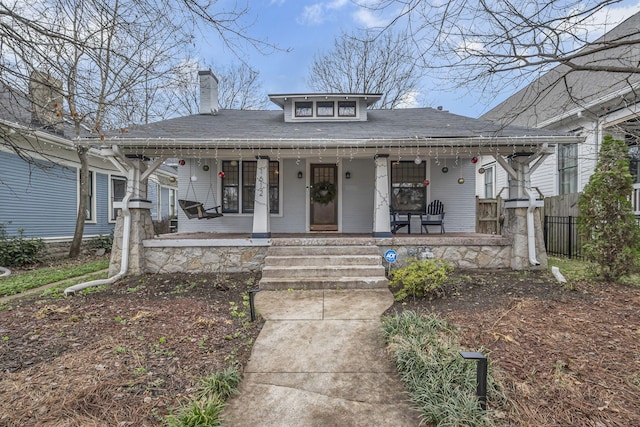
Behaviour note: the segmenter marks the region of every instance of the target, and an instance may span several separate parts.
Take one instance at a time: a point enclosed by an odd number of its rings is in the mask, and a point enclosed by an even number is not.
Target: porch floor
[[[265,241],[274,246],[307,245],[415,245],[451,246],[466,245],[507,245],[511,243],[511,238],[498,235],[472,233],[414,234],[398,233],[390,237],[378,238],[366,233],[347,233],[325,232],[297,233],[273,233],[269,239],[252,239],[250,233],[242,233],[178,232],[155,236],[153,240],[160,244],[161,242],[190,240],[195,241],[230,241],[261,242],[263,247]]]

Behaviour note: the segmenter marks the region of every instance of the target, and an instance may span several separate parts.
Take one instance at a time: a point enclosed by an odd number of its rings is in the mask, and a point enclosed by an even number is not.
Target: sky
[[[343,32],[350,32],[354,30],[381,26],[387,23],[390,17],[376,15],[371,10],[357,6],[353,0],[248,0],[252,25],[247,33],[253,37],[265,40],[286,50],[263,55],[250,48],[244,48],[243,59],[260,73],[260,78],[265,94],[275,94],[312,92],[307,82],[309,71],[315,55],[330,51],[336,38]],[[512,89],[488,101],[480,92],[441,90],[442,83],[425,76],[423,84],[422,104],[416,106],[442,107],[450,112],[476,118],[512,93]],[[217,65],[239,64],[239,60],[223,48],[215,38],[204,37],[200,42],[200,62],[215,69]],[[621,22],[640,10],[640,0],[625,0],[605,12],[608,25]],[[371,0],[360,0],[361,3]]]

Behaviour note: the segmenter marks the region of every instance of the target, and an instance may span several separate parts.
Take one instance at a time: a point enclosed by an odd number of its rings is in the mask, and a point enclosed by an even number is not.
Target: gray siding
[[[281,162],[281,177],[282,181],[281,204],[283,208],[280,216],[271,216],[271,228],[273,232],[292,232],[299,233],[306,232],[306,201],[308,196],[306,194],[306,164],[304,160],[300,160],[298,166],[295,159],[286,159]],[[298,171],[303,171],[303,179],[297,178]]]
[[[440,165],[436,165],[435,160],[431,161],[429,196],[429,202],[436,199],[442,201],[445,207],[445,228],[447,232],[475,232],[475,165],[467,158],[460,158],[456,167],[454,159],[447,159],[448,174],[441,171],[445,161],[440,160]],[[465,179],[464,185],[457,182],[460,177]]]
[[[375,181],[375,167],[373,159],[355,159],[351,161],[345,160],[342,164],[342,178],[347,171],[351,172],[351,179],[342,179],[342,193],[343,213],[342,232],[347,233],[371,233],[373,226],[374,205],[373,196],[373,184]]]

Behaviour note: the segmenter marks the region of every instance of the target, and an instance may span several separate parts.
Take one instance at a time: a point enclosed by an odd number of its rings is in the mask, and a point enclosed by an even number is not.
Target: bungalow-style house
[[[588,182],[597,164],[599,145],[604,135],[608,134],[628,142],[632,173],[635,180],[635,189],[632,199],[635,212],[640,218],[640,75],[640,12],[623,22],[594,42],[586,46],[573,61],[578,67],[574,70],[567,65],[557,66],[480,117],[500,123],[550,130],[584,136],[584,144],[557,144],[554,154],[531,175],[531,185],[547,196],[580,192]],[[478,185],[477,192],[480,197],[492,198],[507,185],[507,174],[492,157],[484,157],[476,165],[486,171]]]
[[[61,105],[61,98],[53,96],[51,86],[41,85],[31,91],[42,95],[44,101],[38,106],[27,97],[0,87],[0,160],[3,166],[0,170],[0,222],[8,236],[16,236],[22,229],[25,237],[41,238],[48,244],[51,254],[65,254],[74,235],[79,197],[79,172],[80,166],[75,143],[70,136],[68,124],[55,114],[55,104]],[[91,182],[84,232],[85,240],[100,235],[109,235],[113,230],[118,212],[114,204],[122,200],[126,192],[126,175],[103,157],[98,151],[92,149],[89,153],[90,178]],[[175,169],[164,167],[158,169],[148,178],[148,198],[151,202],[150,214],[153,220],[161,220],[176,215],[177,186]]]
[[[262,266],[266,248],[283,244],[285,238],[301,245],[330,245],[347,244],[379,246],[381,254],[392,248],[403,254],[444,257],[461,266],[525,268],[546,262],[536,210],[539,204],[529,185],[529,174],[559,145],[579,143],[582,138],[552,131],[500,125],[431,108],[387,110],[367,109],[380,98],[380,94],[358,93],[339,94],[331,93],[277,94],[268,96],[278,110],[219,110],[217,99],[217,78],[209,71],[200,71],[200,114],[170,119],[95,138],[86,138],[79,142],[100,149],[103,156],[116,164],[126,156],[138,159],[128,174],[135,181],[170,157],[178,160],[178,187],[182,208],[178,213],[178,234],[153,239],[145,225],[148,207],[136,184],[127,198],[122,228],[116,230],[116,248],[125,254],[112,257],[112,273],[129,269],[133,272],[205,271]],[[513,174],[508,236],[475,235],[475,202],[476,160],[482,156],[492,156]],[[424,225],[420,214],[436,199],[445,207],[446,234],[441,228]],[[397,223],[389,212],[397,212],[404,218]]]

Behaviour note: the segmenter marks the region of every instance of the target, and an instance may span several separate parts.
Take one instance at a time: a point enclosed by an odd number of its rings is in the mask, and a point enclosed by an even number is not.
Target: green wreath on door
[[[311,198],[314,202],[325,205],[329,203],[334,200],[336,192],[336,185],[327,181],[324,181],[313,185],[311,191]]]

